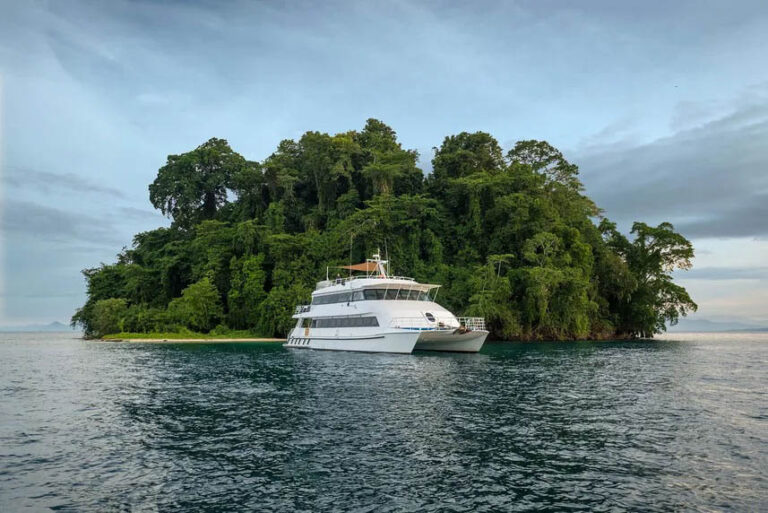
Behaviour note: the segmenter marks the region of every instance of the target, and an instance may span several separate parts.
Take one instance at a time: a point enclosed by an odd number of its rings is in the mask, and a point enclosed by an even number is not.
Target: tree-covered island
[[[652,336],[697,307],[684,288],[672,282],[671,271],[690,268],[694,252],[691,243],[666,222],[654,227],[637,221],[627,238],[583,192],[577,167],[545,141],[520,141],[505,154],[495,138],[484,132],[448,136],[434,153],[432,174],[426,175],[417,166],[418,152],[402,148],[392,127],[370,118],[362,130],[335,134],[307,132],[298,141],[284,140],[264,162],[249,161],[234,151],[225,140],[214,138],[186,154],[170,155],[149,189],[150,202],[173,220],[171,226],[135,235],[132,247],[119,253],[116,263],[84,270],[88,300],[71,319],[90,338],[117,332],[248,332],[265,336],[283,336],[292,327],[294,306],[308,302],[316,281],[325,276],[326,267],[361,261],[380,247],[386,249],[396,273],[443,285],[437,300],[456,313],[485,317],[494,339],[602,339]]]

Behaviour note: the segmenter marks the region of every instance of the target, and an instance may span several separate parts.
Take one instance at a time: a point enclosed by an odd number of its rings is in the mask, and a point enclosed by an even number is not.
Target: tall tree
[[[631,233],[636,237],[631,242],[616,230],[616,224],[603,220],[600,227],[608,245],[618,254],[624,258],[636,281],[636,288],[620,302],[621,324],[618,329],[631,335],[645,337],[651,337],[655,333],[665,331],[667,323],[676,324],[680,317],[696,311],[698,307],[684,288],[674,283],[671,272],[677,269],[686,270],[691,268],[694,252],[692,244],[682,235],[674,231],[674,227],[669,223],[662,223],[655,227],[639,222],[634,222]]]
[[[204,278],[184,289],[181,296],[171,301],[168,309],[172,319],[185,327],[199,331],[207,332],[214,328],[224,315],[219,294],[216,288],[208,277]]]
[[[515,147],[507,153],[507,158],[510,163],[519,163],[531,166],[533,170],[545,176],[549,182],[556,182],[567,186],[575,190],[580,190],[582,185],[578,178],[578,166],[572,164],[565,159],[561,152],[545,141],[531,140],[525,140],[516,142]]]
[[[478,132],[472,133],[462,132],[459,134],[446,137],[439,149],[435,148],[435,155],[432,162],[434,179],[439,181],[451,178],[458,178],[482,171],[496,172],[502,169],[504,164],[501,148],[495,138],[484,132]]]
[[[419,186],[423,177],[422,173],[416,166],[417,153],[401,150],[394,150],[385,152],[373,151],[373,161],[362,169],[362,174],[371,181],[375,194],[389,194],[397,189],[404,193],[416,193],[420,190]]]
[[[390,127],[384,123],[376,119],[371,118],[366,121],[364,129],[355,135],[355,139],[363,149],[371,151],[386,152],[391,151],[400,150],[402,146],[398,143],[396,132]]]
[[[232,188],[237,196],[238,217],[243,220],[251,219],[261,216],[269,205],[270,197],[270,192],[262,166],[257,162],[247,162],[247,165],[243,167],[232,176]]]
[[[227,202],[227,192],[233,185],[233,177],[245,169],[248,163],[242,156],[232,150],[225,139],[212,138],[192,151],[179,155],[169,155],[166,163],[158,172],[157,179],[149,186],[150,202],[164,214],[173,218],[174,223],[180,227],[187,228],[199,221],[213,218],[219,208]]]

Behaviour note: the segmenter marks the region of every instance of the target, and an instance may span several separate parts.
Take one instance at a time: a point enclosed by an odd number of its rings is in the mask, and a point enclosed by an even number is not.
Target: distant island
[[[0,332],[61,332],[72,331],[72,327],[57,321],[46,324],[33,324],[14,326],[0,326]]]
[[[744,322],[713,321],[705,319],[688,319],[683,319],[677,325],[670,327],[669,332],[699,332],[704,333],[727,332],[763,332],[768,331],[768,327],[761,325],[744,323]]]
[[[651,337],[698,307],[684,288],[672,281],[672,270],[691,268],[693,245],[667,222],[652,226],[636,221],[627,237],[584,194],[577,167],[546,141],[522,140],[505,153],[492,135],[480,132],[449,135],[435,151],[430,175],[417,168],[418,152],[402,148],[392,127],[370,118],[363,129],[334,134],[307,132],[298,140],[285,140],[262,162],[249,161],[233,150],[225,140],[214,138],[186,153],[169,156],[149,188],[150,203],[172,219],[172,226],[137,234],[131,247],[120,252],[115,263],[83,270],[89,299],[72,317],[72,326],[81,326],[87,338],[117,333],[245,333],[257,336],[283,336],[293,325],[294,306],[308,302],[316,281],[325,277],[327,267],[360,261],[380,247],[390,257],[396,273],[443,285],[436,299],[457,313],[485,317],[493,339],[598,339]]]

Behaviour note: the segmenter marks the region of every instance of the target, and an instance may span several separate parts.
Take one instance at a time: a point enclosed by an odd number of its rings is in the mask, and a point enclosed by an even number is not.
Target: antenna
[[[352,250],[354,237],[355,235],[353,231],[350,236],[349,258],[349,265],[351,268],[352,264]],[[352,275],[352,270],[350,267],[349,272],[351,278]]]
[[[387,242],[386,237],[384,241],[385,243],[385,252],[386,266],[386,270],[388,277],[390,274],[390,262],[388,253]]]
[[[378,246],[375,254],[373,254],[371,260],[373,262],[375,262],[376,266],[375,272],[380,276],[385,272],[382,263],[380,248]]]

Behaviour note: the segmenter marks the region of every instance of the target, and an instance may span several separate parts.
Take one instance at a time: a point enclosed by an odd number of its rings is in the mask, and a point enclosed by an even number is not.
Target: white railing
[[[438,321],[436,322],[431,322],[423,317],[393,317],[389,324],[390,328],[405,328],[412,329],[416,328],[421,329],[456,329],[458,326],[449,326],[443,322]]]
[[[415,281],[415,278],[402,276],[393,276],[371,275],[357,275],[359,276],[344,277],[336,278],[330,281],[334,284],[340,284],[352,281],[363,279],[380,279],[411,281],[411,282]]]
[[[368,276],[362,275],[361,276],[343,277],[325,280],[318,282],[317,281],[316,290],[318,290],[335,285],[342,285],[352,281],[364,279],[399,280],[404,281],[415,282],[415,278],[400,276],[390,276],[372,275]]]
[[[456,317],[460,324],[469,330],[474,331],[480,330],[481,332],[486,330],[484,317]]]
[[[438,318],[434,321],[429,321],[424,315],[419,317],[396,317],[391,319],[390,323],[390,327],[396,328],[434,330],[453,330],[459,328],[453,321],[447,322]]]
[[[311,305],[297,305],[295,309],[295,314],[301,314],[310,311]]]
[[[455,329],[463,327],[470,331],[484,331],[486,330],[484,317],[457,317],[459,327],[454,324],[445,322],[438,319],[433,323],[424,317],[396,317],[391,319],[390,323],[390,327],[394,328],[421,329]]]

